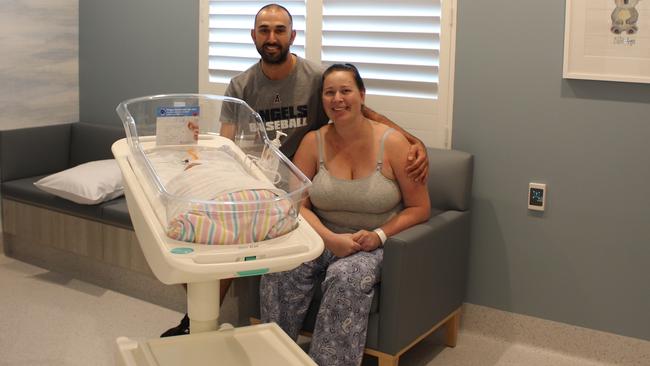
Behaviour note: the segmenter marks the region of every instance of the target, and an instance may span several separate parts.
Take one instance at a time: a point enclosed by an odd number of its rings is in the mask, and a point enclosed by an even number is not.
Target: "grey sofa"
[[[152,274],[141,251],[133,229],[124,197],[94,205],[82,205],[60,198],[35,187],[33,183],[43,177],[89,161],[113,158],[110,145],[126,135],[122,125],[106,125],[80,122],[0,131],[0,195],[2,199],[2,233],[4,251],[6,255],[76,278],[177,310],[185,310],[185,296],[182,288],[175,289],[160,283]]]
[[[45,192],[35,187],[33,183],[46,176],[90,161],[112,158],[111,147],[112,143],[126,135],[122,126],[116,126],[85,123],[70,123],[55,125],[0,131],[0,177],[2,198],[59,212],[132,230],[132,226],[125,201],[123,197],[97,205],[80,205]]]
[[[145,261],[132,228],[124,197],[92,206],[79,205],[39,190],[32,184],[42,177],[88,161],[111,158],[110,145],[125,134],[121,127],[82,123],[60,125],[0,131],[0,180],[4,250],[7,255],[136,297],[181,311],[185,309],[185,294],[180,286],[166,286],[156,280]],[[470,227],[469,212],[473,165],[472,155],[452,150],[429,149],[429,189],[432,211],[431,219],[390,238],[386,241],[381,283],[374,298],[369,321],[366,352],[379,358],[380,366],[397,365],[400,356],[423,337],[441,327],[447,327],[447,345],[455,345],[461,306],[464,300]],[[238,319],[239,324],[250,315],[259,316],[256,279],[250,277],[244,291],[236,294],[243,302]],[[304,324],[305,331],[313,330],[319,297],[318,293]]]
[[[401,355],[423,338],[441,327],[446,327],[446,345],[455,347],[460,317],[460,311],[465,295],[470,234],[470,205],[473,174],[473,157],[465,152],[429,148],[428,152],[429,160],[429,174],[428,187],[433,215],[427,222],[417,225],[389,238],[386,243],[380,283],[375,292],[370,312],[365,353],[378,357],[380,366],[397,366]],[[321,296],[318,288],[302,328],[308,333],[313,331]],[[259,309],[254,315],[252,321],[256,322],[259,317]],[[257,286],[251,286],[253,292]]]

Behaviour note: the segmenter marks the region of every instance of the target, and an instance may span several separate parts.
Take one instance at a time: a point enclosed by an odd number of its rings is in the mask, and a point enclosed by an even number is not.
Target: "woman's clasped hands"
[[[352,234],[348,233],[334,234],[326,241],[327,248],[336,256],[340,258],[346,257],[360,251],[365,251],[369,252],[378,248],[382,242],[379,237],[375,232],[364,230],[360,230]]]

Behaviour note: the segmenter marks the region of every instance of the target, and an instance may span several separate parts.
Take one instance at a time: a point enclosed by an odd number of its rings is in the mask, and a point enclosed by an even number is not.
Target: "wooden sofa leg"
[[[377,354],[378,360],[378,366],[398,366],[399,360],[399,356],[394,356],[387,354],[386,354],[380,353],[382,354]]]
[[[452,317],[448,319],[445,325],[446,329],[446,333],[445,344],[450,347],[456,347],[460,323],[460,309],[458,309]]]

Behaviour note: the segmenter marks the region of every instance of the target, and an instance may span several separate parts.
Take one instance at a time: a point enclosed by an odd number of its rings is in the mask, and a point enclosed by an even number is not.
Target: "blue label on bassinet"
[[[175,106],[173,107],[159,107],[156,109],[157,117],[181,117],[194,116],[198,116],[200,111],[200,106],[193,106],[185,107]]]
[[[192,248],[182,247],[177,247],[179,248],[175,248],[171,249],[171,253],[176,254],[188,254],[193,252],[194,251]]]

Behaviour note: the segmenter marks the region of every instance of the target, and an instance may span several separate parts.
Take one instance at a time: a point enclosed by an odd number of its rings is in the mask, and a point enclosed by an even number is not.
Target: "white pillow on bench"
[[[96,204],[116,198],[123,195],[122,175],[118,165],[115,159],[108,159],[85,163],[63,171],[45,177],[34,183],[36,187],[44,191],[79,204],[89,205]]]

